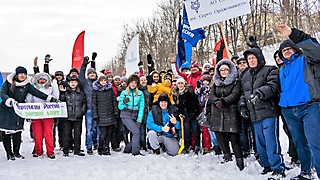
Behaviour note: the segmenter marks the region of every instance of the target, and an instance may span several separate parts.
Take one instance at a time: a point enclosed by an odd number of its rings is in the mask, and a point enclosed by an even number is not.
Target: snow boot
[[[110,156],[111,155],[110,150],[109,148],[103,148],[102,150],[102,154],[105,155]]]
[[[244,168],[244,159],[242,158],[236,158],[236,164],[240,171],[242,171]]]
[[[160,153],[160,148],[154,150],[153,148],[153,153],[157,155],[161,154]]]
[[[102,148],[99,147],[98,150],[98,155],[100,155],[101,157],[102,153]]]
[[[230,154],[224,154],[223,161],[221,163],[223,164],[233,160],[232,157],[233,156],[229,153]]]
[[[200,147],[199,146],[195,146],[194,152],[197,156],[198,155],[200,151]]]
[[[270,167],[264,167],[263,172],[262,170],[261,175],[264,175],[270,172],[272,172],[272,168]]]
[[[286,177],[285,173],[283,172],[279,172],[273,171],[272,175],[268,177],[268,179],[266,180],[280,180]]]
[[[215,155],[221,155],[222,154],[221,150],[219,146],[214,146],[214,148],[213,148],[215,152]]]
[[[89,155],[93,155],[93,151],[92,148],[88,148],[90,149],[87,149],[87,154]]]

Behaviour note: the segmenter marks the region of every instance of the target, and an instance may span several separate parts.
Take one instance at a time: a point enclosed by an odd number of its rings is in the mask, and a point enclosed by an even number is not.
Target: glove
[[[45,63],[48,63],[54,59],[50,59],[50,55],[48,53],[45,57]]]
[[[251,95],[251,99],[250,100],[253,105],[255,105],[258,99],[259,99],[259,95],[257,94],[255,95]]]
[[[213,103],[215,104],[217,108],[221,109],[223,105],[223,104],[221,100],[218,100]]]
[[[139,129],[141,125],[141,123],[137,121],[136,124]]]
[[[152,85],[152,77],[150,76],[148,76],[146,77],[147,81],[147,85]]]
[[[83,65],[87,66],[85,65],[89,64],[89,57],[87,56],[85,56],[83,60]]]
[[[148,54],[147,57],[147,62],[148,64],[152,64],[152,58],[151,54]]]
[[[96,51],[95,53],[94,51],[92,54],[92,60],[94,61],[96,59],[97,55]]]
[[[249,117],[249,110],[248,112],[247,108],[243,107],[240,108],[240,113],[242,117],[248,119]]]
[[[12,107],[14,102],[16,101],[12,98],[8,98],[5,103],[6,106],[8,107]]]
[[[201,88],[201,82],[199,81],[197,81],[197,88]]]
[[[126,94],[124,100],[123,98],[123,103],[127,103],[131,100],[130,99],[126,97]]]
[[[57,103],[61,101],[55,98],[53,96],[50,100],[50,102],[54,102]]]
[[[249,43],[246,44],[251,48],[259,48],[259,46],[258,46],[256,41],[256,37],[252,36],[250,36],[249,39]]]

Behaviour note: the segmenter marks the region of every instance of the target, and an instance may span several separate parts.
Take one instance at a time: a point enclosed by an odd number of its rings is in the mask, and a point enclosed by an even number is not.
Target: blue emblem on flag
[[[197,0],[193,2],[191,2],[191,8],[190,6],[191,9],[196,11],[197,14],[200,7],[200,2]]]

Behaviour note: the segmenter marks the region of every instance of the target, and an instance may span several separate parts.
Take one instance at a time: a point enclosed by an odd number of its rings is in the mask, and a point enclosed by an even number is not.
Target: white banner
[[[190,26],[192,30],[198,28],[215,23],[216,23],[236,17],[242,15],[250,13],[250,7],[249,0],[186,0],[185,5],[190,25]]]
[[[139,34],[136,34],[130,42],[127,49],[126,53],[125,60],[126,76],[129,77],[132,73],[133,75],[135,71],[140,70],[138,69],[139,55]]]
[[[50,102],[40,103],[20,103],[14,102],[13,107],[16,114],[21,117],[27,119],[33,119],[48,118],[67,117],[68,117],[67,112],[67,107],[66,102],[54,103]]]

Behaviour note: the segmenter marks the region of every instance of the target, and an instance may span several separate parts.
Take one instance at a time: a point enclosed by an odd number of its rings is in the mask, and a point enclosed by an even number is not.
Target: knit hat
[[[76,68],[72,68],[69,73],[70,75],[72,72],[76,72],[79,76],[79,72]]]
[[[219,67],[219,71],[222,69],[228,69],[229,70],[230,69],[228,65],[224,64]]]
[[[276,50],[273,56],[273,57],[276,62],[276,56],[278,55],[279,57],[279,50]]]
[[[79,79],[75,76],[70,77],[68,78],[68,82],[73,81],[75,81],[79,82]]]
[[[93,72],[94,73],[96,73],[97,74],[95,69],[93,68],[89,68],[87,71],[87,75],[88,75]]]
[[[211,77],[209,76],[203,76],[202,79],[202,81],[206,81],[204,80],[211,82]]]
[[[60,76],[64,76],[64,73],[61,71],[56,71],[55,74],[55,76],[62,75]]]
[[[164,94],[160,94],[158,98],[158,102],[163,101],[167,101],[169,104],[170,102],[168,95],[163,93]]]
[[[146,76],[142,76],[141,75],[140,80],[145,79],[146,79]]]
[[[241,61],[245,61],[247,60],[243,57],[239,57],[241,58],[238,58],[236,62],[237,64]]]
[[[193,61],[190,67],[190,68],[194,68],[195,67],[199,69],[200,70],[198,63],[195,61]]]
[[[114,81],[116,79],[120,79],[121,80],[120,76],[117,76],[117,75],[113,77]]]
[[[27,73],[27,72],[26,68],[22,67],[23,66],[18,66],[15,70],[16,75],[22,73],[28,74]]]
[[[202,68],[205,69],[206,66],[209,66],[211,69],[212,65],[209,63],[204,63]]]
[[[240,57],[236,55],[235,55],[231,57],[231,60],[236,59],[236,60]]]
[[[176,83],[178,84],[182,82],[184,84],[186,84],[186,81],[182,78],[181,77],[177,79]]]
[[[121,77],[120,79],[120,83],[127,81],[127,78],[125,77]]]
[[[113,75],[111,71],[110,70],[106,70],[105,69],[104,74],[106,77],[106,78],[111,77],[113,77]]]

